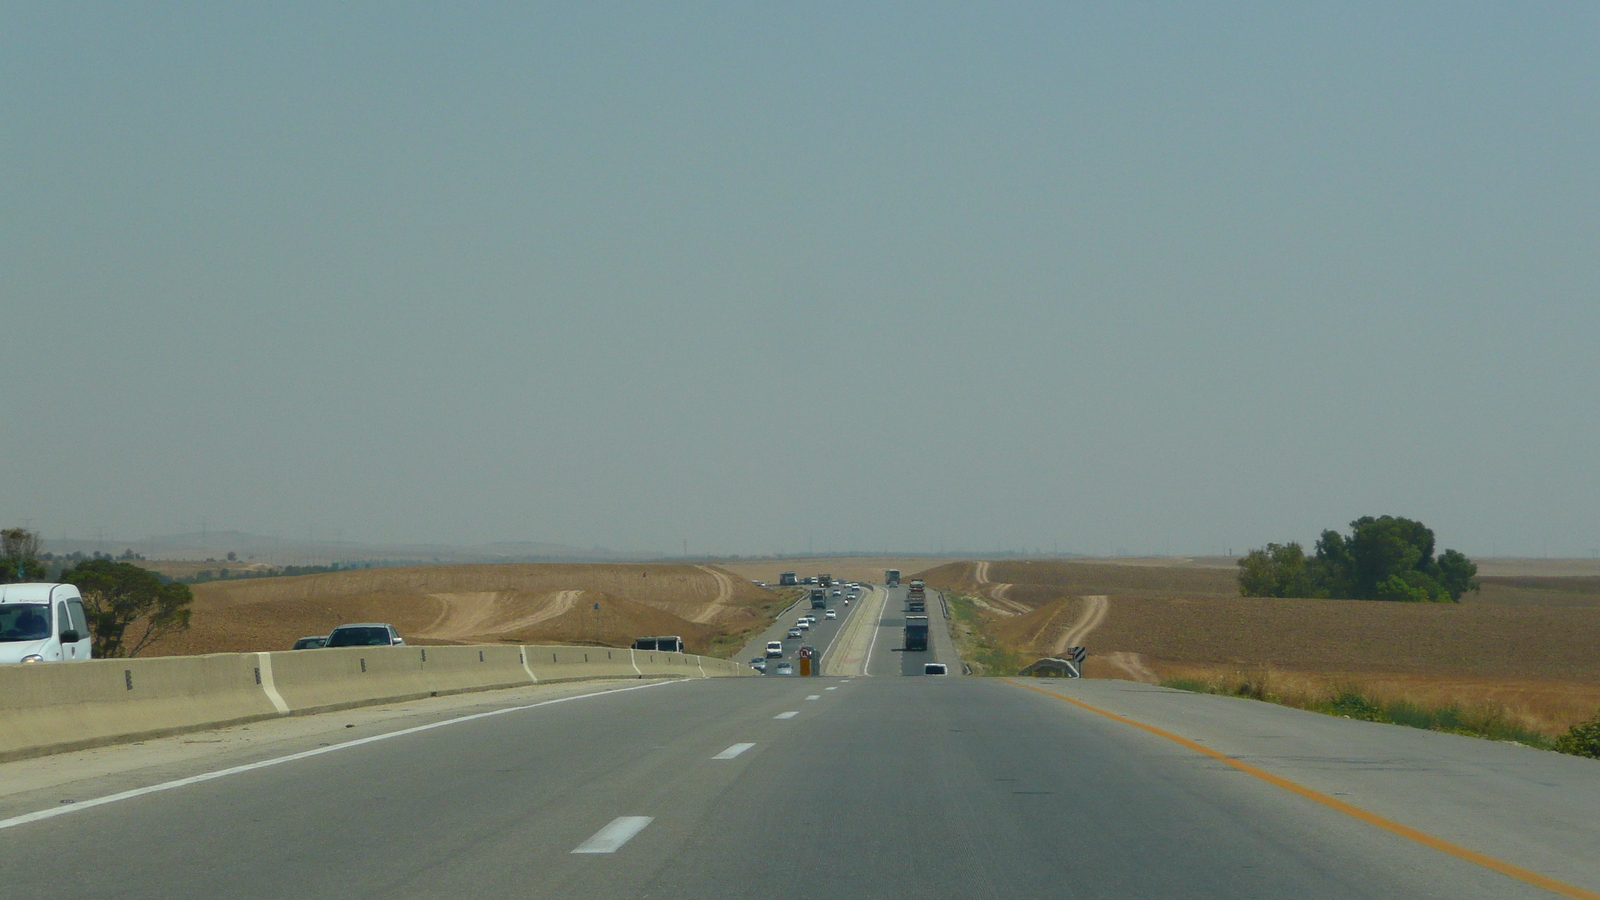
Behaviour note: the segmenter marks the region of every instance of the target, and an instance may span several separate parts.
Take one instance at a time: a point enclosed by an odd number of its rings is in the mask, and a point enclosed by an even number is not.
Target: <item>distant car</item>
[[[785,661],[777,664],[774,674],[780,676],[790,676],[794,675],[794,668],[791,662]]]
[[[807,619],[802,619],[797,622],[795,627],[801,630],[807,630],[811,627],[811,623]]]
[[[755,657],[750,662],[751,667],[756,670],[761,672],[765,672],[767,663],[764,657]]]
[[[788,630],[786,638],[791,639],[800,639],[803,635],[802,630],[796,627]]]
[[[782,657],[783,653],[783,648],[781,642],[777,641],[769,641],[766,646],[766,658]]]
[[[810,624],[815,624],[817,620],[815,614],[807,613],[803,618]]]
[[[825,612],[824,618],[827,620],[832,620],[837,618],[837,614],[835,610],[830,609]]]
[[[291,648],[295,650],[308,649],[315,649],[325,647],[328,642],[328,636],[309,636],[298,639]]]
[[[358,623],[338,626],[328,635],[325,647],[330,648],[364,646],[400,646],[405,644],[394,627],[386,623]]]
[[[942,663],[924,663],[924,675],[947,675],[947,670],[946,665]]]
[[[840,590],[834,589],[831,594],[832,597],[841,597],[842,593]]]

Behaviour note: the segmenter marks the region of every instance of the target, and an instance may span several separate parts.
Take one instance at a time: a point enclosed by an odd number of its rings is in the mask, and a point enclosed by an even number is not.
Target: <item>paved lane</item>
[[[708,897],[869,897],[1522,898],[1551,894],[1379,829],[1156,735],[1032,690],[990,678],[824,678],[698,680],[566,702],[434,729],[0,831],[0,865],[9,897]],[[1192,738],[1353,796],[1405,821],[1593,890],[1600,887],[1593,808],[1600,800],[1596,764],[1492,743],[1320,717],[1275,707],[1108,681],[1051,684],[1050,689],[1187,732]],[[178,765],[158,777],[193,774]]]

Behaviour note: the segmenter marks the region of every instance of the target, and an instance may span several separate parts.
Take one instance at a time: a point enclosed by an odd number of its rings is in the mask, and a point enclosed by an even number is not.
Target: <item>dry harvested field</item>
[[[1600,709],[1600,577],[1509,576],[1484,578],[1484,590],[1459,604],[1399,604],[1362,601],[1238,597],[1231,571],[1206,567],[1136,566],[1054,561],[996,561],[947,564],[922,573],[931,586],[981,598],[984,634],[992,645],[1028,658],[1055,654],[1062,640],[1091,613],[1095,597],[1103,597],[1104,615],[1088,634],[1071,635],[1092,651],[1085,675],[1150,680],[1175,677],[1273,677],[1284,684],[1361,687],[1375,696],[1430,704],[1495,702],[1532,728],[1554,733]]]
[[[195,585],[191,629],[152,648],[157,655],[286,649],[300,636],[324,634],[342,622],[379,621],[392,622],[411,643],[572,643],[625,646],[641,635],[674,634],[683,636],[692,652],[721,656],[738,647],[745,633],[764,626],[790,600],[716,567],[680,565],[570,564],[481,564],[358,569],[314,575],[211,582]]]

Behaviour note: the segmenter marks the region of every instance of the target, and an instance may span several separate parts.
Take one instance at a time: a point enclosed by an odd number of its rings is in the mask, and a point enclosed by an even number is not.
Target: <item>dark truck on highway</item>
[[[811,608],[816,609],[825,609],[827,604],[826,589],[813,589],[810,593]]]
[[[914,652],[928,650],[929,621],[927,615],[907,615],[905,619],[904,632],[904,650]]]

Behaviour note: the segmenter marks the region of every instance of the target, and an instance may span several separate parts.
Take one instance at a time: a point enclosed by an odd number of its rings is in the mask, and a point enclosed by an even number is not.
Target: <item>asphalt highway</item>
[[[1129,682],[906,677],[889,640],[901,608],[887,595],[867,620],[877,632],[868,677],[747,678],[543,687],[476,695],[469,707],[416,705],[422,726],[360,711],[299,719],[277,744],[232,757],[170,756],[154,765],[74,778],[39,760],[1,765],[0,896],[68,898],[767,898],[1467,898],[1600,897],[1600,763],[1486,741],[1333,718],[1250,701],[1177,692]],[[61,759],[59,766],[107,764],[141,749],[121,746]],[[9,771],[49,773],[36,789],[18,788]]]
[[[926,607],[930,625],[929,651],[904,652],[904,621],[907,588],[868,585],[863,596],[846,607],[840,598],[828,597],[828,609],[836,611],[836,620],[826,620],[822,609],[811,609],[809,599],[803,599],[783,615],[770,628],[750,640],[737,658],[744,661],[763,656],[766,642],[776,640],[783,644],[784,657],[800,671],[796,653],[802,644],[815,647],[823,670],[830,674],[883,676],[894,675],[923,677],[926,662],[944,662],[951,677],[962,673],[962,666],[951,639],[939,592],[928,590]],[[817,614],[818,620],[800,639],[786,638],[786,632],[805,613]],[[766,674],[772,677],[780,658],[769,659]],[[863,616],[872,621],[857,622]]]

